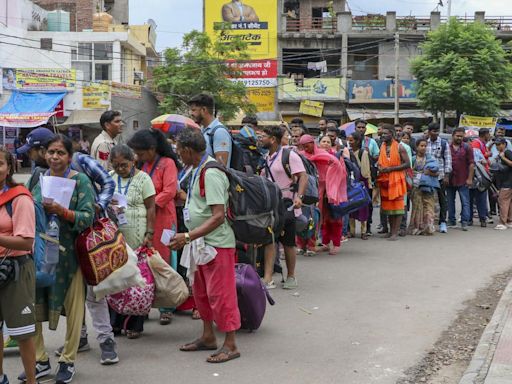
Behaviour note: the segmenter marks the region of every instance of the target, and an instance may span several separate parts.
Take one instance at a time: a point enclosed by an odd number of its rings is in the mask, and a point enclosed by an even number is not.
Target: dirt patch
[[[416,365],[406,370],[404,376],[398,380],[396,384],[416,384],[420,383],[435,384],[454,384],[458,383],[469,363],[484,330],[490,320],[506,286],[512,277],[512,269],[493,277],[492,283],[477,292],[474,298],[464,302],[464,309],[459,312],[456,319],[437,341],[431,351]]]

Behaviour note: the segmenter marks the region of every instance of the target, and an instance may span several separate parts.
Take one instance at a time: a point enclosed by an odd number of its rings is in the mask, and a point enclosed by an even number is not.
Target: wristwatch
[[[303,200],[304,199],[304,195],[298,195],[299,199]]]
[[[185,238],[185,242],[186,244],[190,244],[191,242],[191,240],[189,232],[187,232],[184,234]]]

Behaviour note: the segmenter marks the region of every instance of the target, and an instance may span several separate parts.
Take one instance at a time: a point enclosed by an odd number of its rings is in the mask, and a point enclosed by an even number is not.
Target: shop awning
[[[99,126],[100,117],[105,110],[73,110],[70,115],[65,122],[59,125],[59,127],[69,126],[74,125],[78,125]]]
[[[10,127],[33,128],[45,124],[51,116],[56,113],[55,108],[67,93],[28,93],[13,91],[9,100],[0,110],[0,126]]]
[[[363,119],[369,120],[380,119],[390,119],[394,118],[395,114],[394,110],[386,110],[380,109],[376,110],[368,109],[361,109],[347,108],[347,113],[350,120]],[[413,109],[409,110],[404,109],[399,111],[400,118],[428,118],[433,117],[431,113],[426,111],[417,109]]]

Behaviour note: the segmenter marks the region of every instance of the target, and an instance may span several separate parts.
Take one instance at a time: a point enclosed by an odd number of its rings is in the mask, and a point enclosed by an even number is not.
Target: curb
[[[499,341],[506,323],[509,319],[509,310],[512,306],[512,279],[508,284],[501,297],[495,310],[491,320],[485,329],[480,340],[470,363],[458,384],[480,384],[484,383],[490,368]]]

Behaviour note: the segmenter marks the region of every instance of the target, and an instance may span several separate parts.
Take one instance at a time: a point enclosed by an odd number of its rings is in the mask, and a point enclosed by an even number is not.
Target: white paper
[[[173,238],[176,236],[176,232],[174,230],[164,229],[160,240],[165,246],[168,246]]]
[[[51,176],[41,176],[41,192],[43,199],[53,199],[55,203],[56,203],[68,210],[74,190],[76,185],[76,181],[71,179],[59,177]]]
[[[117,206],[121,208],[127,208],[128,206],[127,197],[124,195],[120,193],[116,192],[114,192],[113,197],[114,200],[117,200]]]

